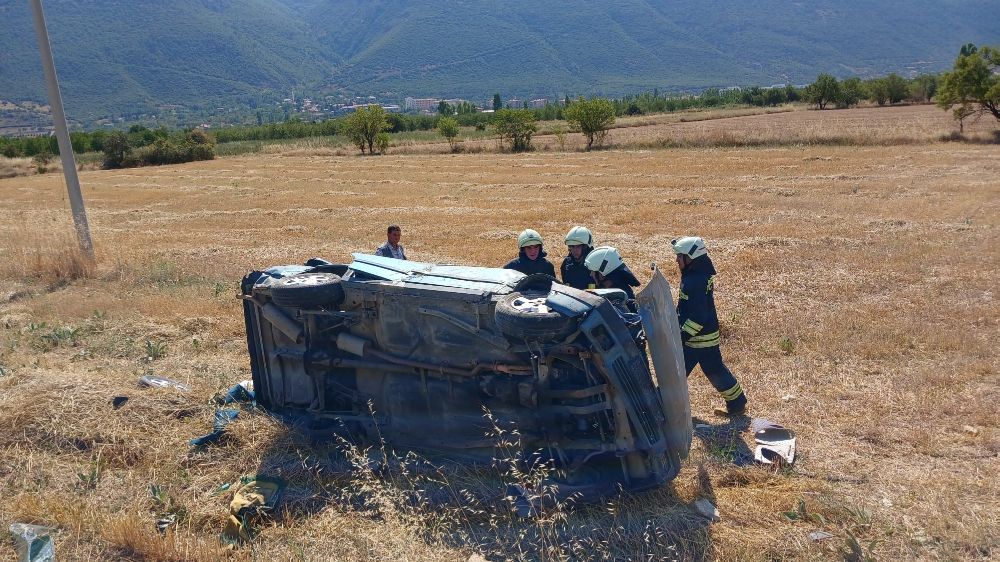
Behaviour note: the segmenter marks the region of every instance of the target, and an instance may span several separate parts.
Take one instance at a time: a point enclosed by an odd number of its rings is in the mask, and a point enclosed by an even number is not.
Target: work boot
[[[714,413],[719,416],[726,416],[730,417],[735,416],[740,416],[746,414],[747,399],[745,394],[741,394],[736,400],[726,401],[726,407],[716,407]]]

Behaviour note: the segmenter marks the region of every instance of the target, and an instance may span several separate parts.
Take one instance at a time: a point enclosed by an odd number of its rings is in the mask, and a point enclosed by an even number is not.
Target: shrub
[[[442,136],[446,138],[452,151],[455,151],[457,144],[457,137],[459,133],[459,125],[456,119],[450,117],[446,117],[439,120],[437,128]]]
[[[601,144],[608,130],[615,122],[615,109],[613,104],[607,99],[598,98],[587,100],[580,98],[565,109],[564,113],[567,121],[581,131],[587,138],[587,150],[590,150],[595,142]]]
[[[14,144],[8,144],[3,146],[2,150],[0,152],[4,156],[10,158],[14,158],[23,156],[22,152],[18,146]]]
[[[128,135],[120,131],[112,132],[104,141],[104,168],[120,168],[140,166],[173,164],[193,161],[214,159],[215,140],[206,132],[196,129],[169,137],[156,134],[150,144],[144,144],[146,137],[141,130]]]
[[[385,154],[389,148],[390,142],[390,136],[388,132],[382,131],[377,134],[375,138],[375,147],[379,154]]]
[[[492,123],[493,130],[498,137],[502,146],[508,144],[513,152],[531,151],[532,147],[531,140],[532,136],[537,130],[532,112],[528,110],[501,109],[495,113]]]
[[[120,131],[113,131],[104,139],[104,152],[103,167],[107,169],[127,167],[123,165],[128,157],[131,155],[132,150],[127,133]]]

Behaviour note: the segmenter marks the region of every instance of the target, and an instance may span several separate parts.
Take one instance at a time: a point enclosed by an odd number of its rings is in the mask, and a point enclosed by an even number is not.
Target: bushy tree
[[[839,98],[836,102],[837,106],[841,108],[849,108],[855,106],[865,97],[861,80],[855,76],[844,80],[841,84],[841,93]]]
[[[456,119],[449,117],[439,119],[437,127],[440,134],[447,140],[452,151],[455,151],[457,144],[457,137],[459,133],[459,124]]]
[[[587,150],[590,150],[595,142],[601,144],[606,135],[608,129],[615,123],[615,107],[608,99],[596,98],[587,101],[581,97],[564,110],[565,119],[573,126],[578,128],[587,138]]]
[[[836,78],[829,74],[820,74],[815,82],[806,87],[803,96],[806,101],[817,105],[818,109],[823,110],[831,102],[835,103],[840,97],[841,93],[840,88],[840,84]]]
[[[537,130],[533,113],[529,110],[519,109],[499,109],[494,115],[492,123],[493,131],[499,138],[501,145],[508,144],[513,152],[519,152],[528,151],[532,149],[531,140],[532,136]]]
[[[1000,49],[987,46],[980,48],[969,44],[964,46],[951,71],[945,73],[940,81],[936,97],[936,104],[943,109],[953,111],[953,115],[961,124],[965,118],[975,115],[991,114],[1000,122]]]
[[[889,95],[887,81],[883,78],[875,78],[865,81],[863,85],[866,97],[870,100],[875,102],[881,106],[889,102]]]
[[[387,130],[389,126],[385,111],[379,105],[372,105],[367,107],[357,109],[354,113],[348,116],[343,125],[343,131],[348,137],[364,154],[366,150],[375,155],[376,149],[375,145],[378,134]]]
[[[440,115],[447,116],[453,115],[455,112],[453,107],[445,101],[441,100],[438,105],[437,111]]]
[[[888,98],[890,104],[895,104],[905,100],[909,92],[909,86],[905,79],[895,73],[890,73],[885,79],[886,91]]]
[[[121,131],[113,131],[104,139],[104,157],[102,165],[105,169],[119,168],[123,166],[130,155],[132,149],[129,143],[129,138],[127,134]]]
[[[499,93],[495,93],[493,97],[492,103],[492,107],[494,111],[498,111],[498,110],[502,109],[503,105],[502,99]]]
[[[932,100],[936,92],[937,86],[937,76],[930,74],[923,74],[913,79],[909,86],[911,100],[919,102],[927,102]]]

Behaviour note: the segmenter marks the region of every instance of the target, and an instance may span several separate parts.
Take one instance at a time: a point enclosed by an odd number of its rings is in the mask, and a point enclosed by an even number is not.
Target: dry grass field
[[[0,180],[0,523],[29,522],[53,526],[60,560],[464,560],[476,552],[492,560],[682,559],[687,560],[986,560],[1000,554],[1000,464],[998,323],[1000,319],[1000,145],[935,141],[955,127],[920,108],[788,113],[688,123],[662,123],[616,130],[612,140],[627,147],[589,153],[546,150],[528,154],[401,154],[363,158],[297,150],[165,167],[81,173],[99,262],[90,268],[74,255],[63,178],[54,174]],[[387,223],[400,223],[410,259],[496,266],[513,256],[517,231],[532,226],[546,237],[550,258],[562,259],[562,235],[576,223],[590,226],[600,244],[616,245],[643,281],[655,261],[677,282],[668,241],[682,233],[704,235],[720,271],[717,283],[724,356],[750,396],[752,414],[784,424],[798,433],[799,459],[784,470],[736,465],[749,434],[701,433],[677,481],[650,492],[518,521],[499,506],[426,508],[406,502],[406,481],[337,472],[332,447],[313,445],[265,414],[244,409],[221,444],[192,452],[187,440],[211,430],[213,394],[249,376],[237,282],[250,269],[319,256],[339,262],[381,244]],[[290,481],[283,507],[250,544],[228,553],[216,545],[230,501],[218,486],[256,472],[280,475]],[[659,148],[662,136],[736,134],[785,139],[881,136],[879,142],[697,148]],[[699,423],[722,425],[710,412],[720,400],[697,369],[691,376],[692,410]],[[136,379],[147,372],[189,383],[191,392],[137,388]],[[713,500],[723,519],[709,525],[691,507],[699,497]],[[161,537],[153,524],[169,503],[179,522]],[[161,486],[168,500],[150,498],[149,484]],[[130,397],[117,411],[108,402],[117,394]],[[822,529],[833,537],[815,542],[808,534]],[[13,540],[5,538],[0,550],[13,553]]]

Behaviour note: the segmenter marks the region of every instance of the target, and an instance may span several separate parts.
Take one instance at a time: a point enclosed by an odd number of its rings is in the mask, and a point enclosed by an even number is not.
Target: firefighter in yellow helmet
[[[525,229],[518,237],[519,255],[504,266],[505,269],[512,269],[526,274],[543,273],[555,278],[555,270],[553,264],[546,259],[546,254],[543,249],[543,243],[541,235],[533,229]]]
[[[676,239],[671,242],[681,274],[681,278],[677,310],[681,331],[686,372],[688,376],[696,365],[700,365],[706,376],[725,401],[725,409],[717,408],[716,413],[728,415],[743,415],[746,409],[747,398],[740,384],[726,366],[721,357],[719,324],[714,301],[714,282],[716,270],[708,254],[704,240],[699,237],[688,236]]]
[[[565,241],[568,252],[561,265],[560,272],[563,283],[578,289],[597,288],[590,271],[585,264],[586,258],[593,249],[593,238],[590,230],[582,226],[575,226],[566,234]]]

